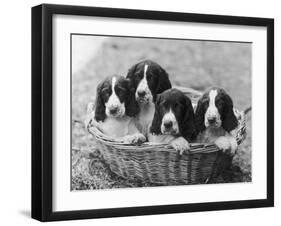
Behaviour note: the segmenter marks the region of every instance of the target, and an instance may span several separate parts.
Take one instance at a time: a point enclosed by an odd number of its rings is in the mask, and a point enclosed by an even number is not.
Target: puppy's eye
[[[102,91],[102,95],[105,97],[109,96],[109,89],[103,89]]]
[[[164,100],[160,102],[159,101],[159,105],[165,107],[163,108],[168,108],[168,103]]]
[[[209,105],[209,100],[208,99],[204,99],[203,101],[202,99],[202,107],[205,109],[207,109]]]
[[[142,74],[138,72],[136,73],[135,74],[135,79],[140,79],[142,75],[140,75]]]
[[[202,98],[202,103],[205,104],[209,104],[209,99],[208,98],[204,98],[203,100]]]
[[[217,106],[219,107],[223,107],[223,101],[221,100],[217,100],[216,103]]]
[[[221,103],[219,103],[216,105],[220,108],[224,107],[223,106],[223,104]]]
[[[127,89],[121,86],[118,86],[115,88],[117,92],[126,92]]]
[[[134,82],[137,83],[141,81],[141,76],[137,74],[136,75],[134,78]]]
[[[149,73],[148,72],[146,76],[147,80],[151,80],[152,76],[153,75]]]
[[[123,96],[122,97],[126,95],[126,90],[120,89],[121,90],[117,90],[119,91],[117,92],[119,96]]]

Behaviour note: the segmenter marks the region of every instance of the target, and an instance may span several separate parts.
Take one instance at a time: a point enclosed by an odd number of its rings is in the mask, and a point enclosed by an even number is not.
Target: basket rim
[[[172,151],[176,152],[169,143],[164,143],[158,144],[160,143],[145,142],[139,145],[135,145],[122,142],[121,139],[111,137],[106,135],[96,127],[93,124],[91,127],[88,123],[87,128],[88,132],[95,137],[96,140],[106,145],[110,145],[123,150],[124,151],[146,151],[144,150],[150,151],[153,149],[157,149],[157,151],[167,151],[171,152]],[[190,149],[189,153],[207,153],[221,151],[215,144],[210,143],[206,143],[190,142]],[[175,86],[173,87],[180,90],[187,95],[191,96],[192,102],[196,105],[199,98],[202,94],[201,92],[191,88],[185,87]],[[245,129],[246,125],[245,120],[245,116],[244,112],[234,108],[234,110],[241,116],[240,120],[238,119],[237,134],[241,131]],[[237,144],[241,144],[246,137],[237,137],[236,135]]]
[[[159,151],[172,151],[176,152],[176,150],[172,148],[171,144],[165,143],[159,143],[145,142],[139,145],[135,145],[121,142],[117,139],[112,138],[110,139],[106,139],[102,138],[103,134],[98,128],[94,127],[88,127],[88,129],[89,133],[95,137],[98,141],[103,143],[104,144],[113,146],[123,150],[131,151],[132,149],[134,152],[139,151],[143,151],[147,150],[148,151],[152,149],[156,149]],[[219,150],[214,144],[206,143],[198,143],[194,142],[190,143],[190,148],[191,146],[190,152],[194,153],[201,152],[202,152],[202,148],[203,149],[207,150],[204,152],[214,152]]]

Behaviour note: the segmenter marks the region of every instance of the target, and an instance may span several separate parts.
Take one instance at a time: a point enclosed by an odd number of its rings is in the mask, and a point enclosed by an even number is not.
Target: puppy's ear
[[[185,109],[183,119],[183,121],[180,126],[181,131],[180,131],[182,136],[189,141],[191,141],[196,138],[197,134],[197,132],[195,122],[195,116],[192,104],[190,99],[186,96],[184,96],[185,100]]]
[[[156,94],[160,94],[166,90],[170,89],[172,86],[171,87],[171,82],[170,82],[168,73],[161,67],[159,65],[158,76],[158,80],[155,92],[155,95],[153,97],[155,103],[156,98]]]
[[[99,84],[97,88],[96,94],[95,109],[95,119],[97,122],[100,121],[104,121],[105,117],[106,119],[105,110],[105,106],[104,101],[103,101],[101,92],[102,88],[102,84]]]
[[[206,110],[204,104],[204,98],[205,100],[204,94],[198,101],[195,113],[195,122],[196,128],[198,133],[204,131],[206,127],[205,126],[205,114]]]
[[[229,132],[236,128],[238,124],[238,121],[234,113],[233,108],[233,102],[231,98],[225,91],[220,91],[222,92],[221,94],[224,102],[224,106],[222,118],[222,127],[228,132]]]
[[[127,116],[131,117],[135,117],[139,112],[140,111],[139,106],[136,100],[135,95],[135,90],[132,83],[129,79],[126,79],[126,81],[128,92],[128,96],[126,97],[125,106],[125,112]]]
[[[161,95],[157,95],[155,105],[155,111],[154,115],[150,129],[150,132],[153,134],[157,135],[161,134],[161,127],[162,119],[160,113],[160,109]]]
[[[128,79],[132,80],[134,77],[135,71],[136,73],[137,65],[139,64],[136,64],[134,65],[129,69],[127,74],[126,77]]]

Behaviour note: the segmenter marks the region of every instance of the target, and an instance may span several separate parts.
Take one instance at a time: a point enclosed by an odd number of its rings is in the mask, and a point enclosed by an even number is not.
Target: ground
[[[251,44],[247,43],[193,41],[128,38],[118,38],[114,37],[105,39],[96,51],[79,70],[74,71],[72,77],[72,119],[83,120],[85,116],[86,108],[87,103],[95,100],[96,85],[106,76],[116,74],[126,75],[128,68],[137,62],[144,59],[150,59],[157,62],[169,73],[172,84],[193,88],[202,91],[211,86],[217,86],[222,87],[230,94],[233,99],[235,107],[242,110],[251,105]],[[88,134],[80,123],[73,122],[72,129],[72,189],[76,190],[87,189],[94,189],[137,186],[137,184],[125,180],[116,176],[101,164],[99,165],[98,159],[95,155],[97,150],[92,136]],[[251,181],[251,112],[247,116],[247,139],[239,146],[239,150],[233,161],[235,176],[229,181],[223,182]],[[96,162],[95,167],[89,167],[93,162],[93,158]]]

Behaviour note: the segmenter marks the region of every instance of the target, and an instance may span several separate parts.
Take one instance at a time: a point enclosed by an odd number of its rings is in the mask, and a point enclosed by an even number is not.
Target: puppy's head
[[[135,90],[135,97],[137,101],[141,105],[145,105],[152,102],[155,102],[157,94],[159,94],[168,89],[172,87],[167,73],[161,66],[154,62],[150,60],[146,60],[138,63],[131,67],[128,72],[127,77],[131,82]]]
[[[161,134],[178,136],[182,136],[190,141],[196,137],[195,118],[191,100],[187,97],[180,91],[176,89],[169,89],[158,95],[155,106],[155,112],[151,127],[150,132],[157,135]]]
[[[219,88],[211,88],[203,94],[201,98],[199,99],[198,104],[196,110],[196,122],[197,128],[200,132],[207,128],[218,128],[222,126],[228,132],[232,130],[237,127],[238,123],[237,119],[234,114],[233,109],[233,103],[231,97],[223,89]]]
[[[130,84],[128,80],[123,77],[119,76],[113,76],[106,79],[98,85],[97,90],[96,96],[95,113],[95,121],[104,121],[105,117],[121,118],[126,115],[132,117],[136,115],[138,111],[138,106],[133,95],[131,87],[130,89]]]

